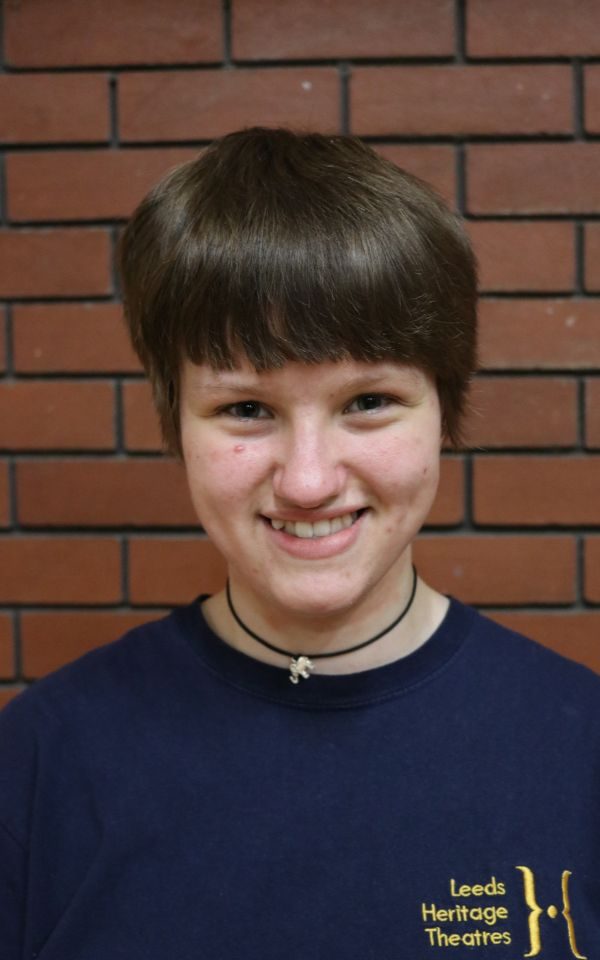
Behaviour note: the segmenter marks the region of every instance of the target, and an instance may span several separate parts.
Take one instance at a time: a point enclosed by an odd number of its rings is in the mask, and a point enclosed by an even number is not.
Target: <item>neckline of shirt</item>
[[[265,663],[246,654],[229,645],[210,628],[203,615],[201,605],[208,595],[201,595],[192,604],[177,611],[175,616],[184,630],[187,640],[206,667],[230,685],[241,691],[291,707],[340,709],[374,704],[406,692],[431,679],[447,667],[463,647],[477,615],[476,611],[451,598],[445,617],[429,639],[415,651],[388,664],[365,671],[332,675],[314,674],[295,685],[289,681],[289,670],[282,661],[281,667]]]

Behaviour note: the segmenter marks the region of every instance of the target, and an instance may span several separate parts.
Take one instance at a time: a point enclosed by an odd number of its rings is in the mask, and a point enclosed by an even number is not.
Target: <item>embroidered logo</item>
[[[486,898],[505,898],[507,887],[493,876],[487,882],[472,884],[459,883],[452,877],[449,882],[449,892],[453,902],[451,907],[442,907],[435,903],[421,903],[421,917],[424,924],[424,931],[429,947],[485,947],[511,944],[511,933],[504,927],[509,916],[508,907],[501,901],[493,904],[486,902]]]
[[[535,881],[535,876],[532,870],[525,866],[518,866],[515,868],[523,873],[524,896],[526,903],[530,910],[528,921],[530,948],[528,953],[524,954],[525,958],[536,957],[542,953],[542,937],[540,929],[540,921],[544,914],[553,921],[559,917],[559,909],[553,903],[545,909],[539,905],[537,899]],[[569,880],[572,874],[566,869],[562,874],[561,882],[562,900],[562,908],[560,912],[566,923],[569,943],[573,957],[579,960],[588,960],[585,956],[579,952],[576,942],[574,924],[571,912],[571,907],[569,893]]]
[[[570,882],[573,872],[564,869],[561,876],[561,907],[551,904],[544,906],[539,903],[534,871],[529,867],[521,865],[514,868],[522,876],[522,889],[517,877],[513,874],[517,886],[510,901],[510,916],[507,897],[511,884],[499,880],[494,876],[477,883],[465,883],[450,877],[449,888],[450,903],[421,902],[421,920],[427,945],[432,948],[478,947],[483,948],[512,945],[525,960],[544,956],[544,939],[550,940],[548,924],[564,924],[564,956],[566,960],[568,952],[576,960],[587,960],[587,956],[580,952],[576,939],[575,922],[571,912]],[[518,920],[519,934],[517,944],[511,920]]]

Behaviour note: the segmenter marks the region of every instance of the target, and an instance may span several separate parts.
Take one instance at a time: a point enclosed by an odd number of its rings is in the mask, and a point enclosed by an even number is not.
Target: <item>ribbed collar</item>
[[[374,704],[398,695],[431,678],[446,668],[464,644],[478,615],[476,611],[451,598],[448,610],[441,624],[430,638],[414,652],[389,664],[369,670],[339,675],[321,675],[317,673],[295,685],[289,681],[289,671],[285,668],[264,663],[239,651],[225,642],[211,630],[203,616],[201,602],[208,597],[202,595],[188,606],[175,612],[176,621],[207,669],[241,691],[288,706],[317,709],[348,708]]]

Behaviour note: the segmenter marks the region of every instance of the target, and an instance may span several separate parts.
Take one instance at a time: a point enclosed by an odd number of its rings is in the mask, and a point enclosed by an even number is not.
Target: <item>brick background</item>
[[[109,237],[107,231],[96,229],[77,229],[51,228],[43,230],[22,229],[16,230],[5,229],[0,232],[0,296],[13,299],[22,298],[108,295],[111,291]]]
[[[334,68],[329,67],[240,69],[233,71],[218,70],[129,73],[123,75],[119,84],[118,110],[120,121],[120,134],[124,142],[173,141],[217,137],[243,125],[264,124],[284,124],[335,131],[339,125],[339,76]]]
[[[585,409],[586,421],[586,441],[588,446],[592,448],[600,449],[600,378],[588,380],[586,386],[586,405]]]
[[[467,149],[467,210],[474,214],[529,214],[590,214],[600,212],[600,142],[545,143],[503,143],[470,145]]]
[[[10,522],[9,487],[9,469],[7,461],[0,461],[0,527],[8,527]]]
[[[378,0],[376,5],[365,4],[362,0],[345,0],[343,5],[327,0],[302,0],[278,2],[271,0],[246,0],[234,4],[232,39],[233,56],[242,60],[281,59],[347,58],[417,56],[452,56],[454,49],[454,0],[422,0],[418,3],[398,4],[397,0]]]
[[[5,74],[0,77],[0,137],[3,142],[16,144],[70,142],[107,142],[110,134],[108,88],[105,77],[100,74],[75,75],[63,74]]]
[[[0,705],[37,677],[176,604],[217,588],[224,575],[222,560],[198,533],[181,468],[164,457],[148,389],[123,329],[112,258],[119,230],[140,198],[163,173],[202,150],[213,137],[252,122],[358,133],[390,159],[432,183],[466,218],[481,269],[481,372],[474,384],[465,428],[466,450],[445,452],[441,488],[416,554],[420,571],[437,587],[485,609],[495,618],[600,671],[600,4],[585,0],[425,0],[415,3],[351,0],[95,0],[3,4],[4,62],[0,80],[0,397]]]
[[[469,0],[467,27],[467,52],[474,57],[580,57],[598,55],[600,51],[600,37],[598,33],[598,7],[595,0],[571,0],[567,8],[562,0]]]
[[[352,131],[360,135],[394,134],[400,128],[407,135],[571,133],[573,128],[572,95],[572,74],[566,66],[445,66],[429,65],[420,67],[377,66],[357,68],[352,79],[350,109],[352,121]]]
[[[98,64],[194,63],[200,61],[218,61],[221,56],[221,6],[218,0],[204,0],[200,6],[195,0],[95,0],[81,4],[80,0],[61,0],[59,17],[55,0],[36,0],[36,4],[24,3],[5,4],[5,43],[7,63],[13,67],[51,67],[88,66]]]
[[[586,538],[585,546],[585,595],[588,600],[596,603],[600,602],[600,536]]]
[[[82,301],[76,302],[18,304],[12,308],[12,354],[14,370],[16,374],[73,373],[140,373],[140,364],[131,346],[123,324],[121,306],[115,303]]]
[[[45,381],[22,381],[0,383],[0,444],[3,449],[25,450],[114,449],[114,386],[106,382]]]
[[[485,293],[545,292],[549,293],[570,292],[574,286],[576,266],[574,230],[572,224],[560,222],[532,222],[513,220],[477,220],[468,222],[469,233],[479,260],[481,290]]]
[[[114,150],[58,150],[43,154],[23,152],[7,156],[6,171],[8,194],[8,215],[13,222],[32,221],[40,222],[61,220],[78,221],[126,219],[130,212],[157,180],[175,166],[195,156],[198,151],[167,148],[142,151],[132,149]]]

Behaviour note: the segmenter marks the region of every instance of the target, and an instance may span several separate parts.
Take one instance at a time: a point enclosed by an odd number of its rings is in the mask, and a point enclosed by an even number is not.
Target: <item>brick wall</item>
[[[600,3],[596,0],[373,0],[185,0],[11,0],[3,6],[4,69],[0,76],[0,134],[4,143],[0,248],[0,505],[0,699],[7,699],[24,684],[172,605],[219,587],[224,567],[198,535],[180,467],[163,457],[147,391],[121,324],[112,255],[118,230],[144,192],[164,171],[193,155],[212,138],[244,124],[277,123],[360,134],[391,158],[430,181],[465,214],[481,264],[481,374],[476,382],[467,453],[445,456],[441,491],[416,555],[419,568],[438,588],[487,609],[499,619],[600,670]]]

